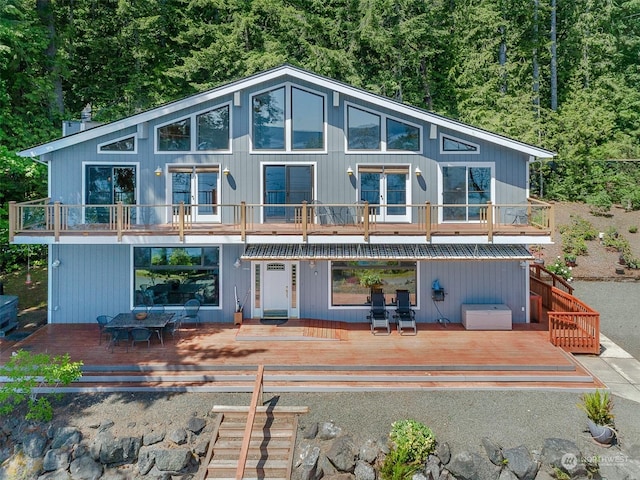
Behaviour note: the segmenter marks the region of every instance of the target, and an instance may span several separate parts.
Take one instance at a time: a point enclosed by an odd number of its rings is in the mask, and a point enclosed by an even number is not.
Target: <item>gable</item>
[[[206,102],[213,102],[228,97],[233,98],[233,105],[240,105],[242,90],[258,88],[262,84],[268,85],[278,81],[296,80],[334,92],[328,102],[336,106],[344,96],[352,98],[385,110],[394,112],[399,116],[415,119],[416,122],[425,122],[436,128],[442,127],[463,136],[485,141],[517,151],[533,157],[544,158],[552,158],[555,154],[550,151],[459,122],[416,107],[410,106],[289,65],[284,65],[279,67],[203,92],[151,109],[147,111],[46,143],[18,152],[21,157],[36,157],[132,127],[136,128],[139,134],[147,135],[148,122],[158,122],[163,117],[167,117]]]

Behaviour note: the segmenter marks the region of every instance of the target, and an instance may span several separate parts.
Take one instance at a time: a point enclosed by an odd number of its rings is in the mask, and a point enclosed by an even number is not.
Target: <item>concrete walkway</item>
[[[599,356],[591,355],[574,355],[574,358],[589,371],[607,385],[612,394],[640,404],[640,362],[627,352],[616,344],[603,334],[600,334],[600,343],[603,351]]]

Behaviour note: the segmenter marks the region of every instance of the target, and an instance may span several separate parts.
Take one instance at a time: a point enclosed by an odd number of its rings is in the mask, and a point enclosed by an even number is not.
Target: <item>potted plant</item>
[[[615,437],[615,431],[613,427],[613,423],[614,415],[612,411],[613,405],[609,392],[596,389],[593,393],[584,393],[582,396],[582,402],[577,406],[587,414],[587,424],[589,431],[594,439],[599,443],[608,445],[612,443]]]
[[[576,262],[577,258],[575,254],[571,253],[566,253],[564,256],[565,263],[567,266],[574,267],[576,266]]]
[[[545,263],[545,261],[543,257],[543,251],[544,247],[541,245],[531,245],[529,249],[532,254],[533,254],[534,258],[534,263],[542,265],[546,264]]]

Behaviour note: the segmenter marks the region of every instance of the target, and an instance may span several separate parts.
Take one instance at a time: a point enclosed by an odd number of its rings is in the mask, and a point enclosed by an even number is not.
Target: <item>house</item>
[[[383,290],[388,308],[392,310],[397,290],[408,290],[418,323],[442,321],[462,322],[463,304],[488,304],[506,307],[514,324],[530,322],[529,245],[551,243],[553,206],[529,197],[529,163],[555,155],[551,152],[347,85],[290,65],[284,65],[114,122],[91,127],[18,153],[48,165],[49,197],[38,201],[10,205],[10,242],[49,245],[49,323],[94,323],[97,315],[128,311],[138,304],[161,304],[178,311],[190,297],[201,300],[200,319],[205,322],[231,322],[239,306],[245,318],[313,318],[365,323],[369,308],[370,282]]]

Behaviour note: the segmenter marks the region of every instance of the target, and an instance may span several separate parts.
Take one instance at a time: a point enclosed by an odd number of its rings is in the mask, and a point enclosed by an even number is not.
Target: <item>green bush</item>
[[[628,230],[630,234],[631,233],[634,234],[638,232],[638,227],[634,225],[632,226],[630,226]]]
[[[0,416],[11,414],[23,402],[27,401],[27,412],[25,416],[26,420],[49,421],[53,418],[53,409],[47,397],[39,396],[35,388],[49,387],[54,389],[61,385],[65,386],[78,379],[82,376],[81,370],[82,362],[71,362],[68,354],[51,358],[49,354],[33,354],[24,350],[20,350],[11,356],[9,360],[0,370],[0,375],[6,377],[6,381],[0,390]]]
[[[435,437],[430,429],[422,423],[412,420],[404,420],[393,423],[389,437],[391,445],[391,449],[384,462],[380,472],[383,480],[401,480],[410,479],[413,475],[426,461],[429,455],[435,450],[436,442]]]
[[[610,196],[604,191],[600,192],[587,197],[586,202],[590,207],[590,210],[593,215],[604,216],[608,214],[611,208],[613,203]]]
[[[573,281],[571,268],[567,266],[563,260],[559,256],[555,262],[551,264],[546,266],[546,269],[558,276],[568,281]]]
[[[603,391],[596,389],[594,393],[589,392],[582,394],[582,403],[578,404],[578,407],[585,412],[588,418],[598,425],[602,425],[613,426],[614,419],[613,408],[613,404],[608,391]]]

